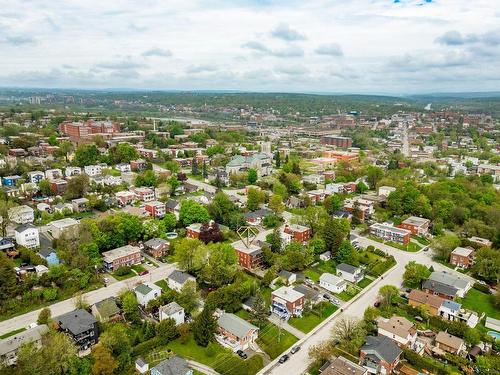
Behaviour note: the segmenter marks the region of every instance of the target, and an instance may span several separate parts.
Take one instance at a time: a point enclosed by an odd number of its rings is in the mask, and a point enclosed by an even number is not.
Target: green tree
[[[280,252],[282,249],[283,244],[281,235],[280,230],[279,228],[275,228],[272,233],[269,233],[266,237],[266,241],[270,246],[272,251],[275,252]]]
[[[231,283],[233,280],[237,270],[237,258],[234,250],[230,244],[216,243],[218,244],[212,244],[208,246],[209,252],[208,260],[203,268],[202,273],[204,281],[209,285],[216,288]]]
[[[1,284],[0,293],[0,301],[4,302],[9,300],[14,297],[18,289],[17,282],[17,278],[16,273],[14,269],[15,266],[11,259],[10,260],[4,252],[0,252],[0,286]]]
[[[40,312],[37,319],[37,324],[40,325],[44,324],[48,324],[51,318],[51,311],[50,309],[46,307],[47,308],[43,308]]]
[[[327,212],[331,215],[337,211],[341,210],[343,206],[343,200],[340,195],[336,194],[332,194],[334,195],[329,196],[324,200],[323,205]]]
[[[142,173],[137,175],[135,179],[135,186],[142,187],[142,186],[151,187],[156,187],[158,186],[160,181],[159,180],[153,170],[147,170]]]
[[[372,189],[376,189],[378,182],[383,178],[384,174],[383,170],[380,168],[376,166],[371,165],[367,167],[367,181],[368,183]]]
[[[311,260],[310,253],[304,250],[303,246],[299,243],[293,240],[286,248],[284,252],[283,251],[282,262],[283,268],[290,271],[299,270],[303,270]]]
[[[74,148],[72,143],[69,141],[65,141],[62,141],[59,145],[58,155],[60,155],[64,157],[66,162],[68,162],[68,154],[72,152]]]
[[[274,157],[276,165],[276,167],[278,170],[281,166],[281,163],[280,154],[278,150],[275,153]]]
[[[134,293],[128,290],[121,298],[123,306],[123,309],[126,319],[134,323],[138,323],[140,320],[140,313],[138,303],[136,297]]]
[[[446,234],[441,236],[437,237],[432,241],[430,246],[433,250],[435,256],[439,259],[448,261],[451,253],[456,247],[460,245],[460,239],[456,235],[452,234]]]
[[[39,191],[41,192],[43,196],[48,197],[52,195],[52,193],[51,186],[49,181],[45,179],[44,179],[39,182],[38,187]]]
[[[165,344],[171,341],[177,337],[178,336],[178,332],[176,327],[176,323],[174,319],[168,318],[170,319],[165,319],[159,322],[159,323],[156,327],[156,333],[157,335],[162,341]]]
[[[162,220],[166,231],[169,232],[175,229],[177,224],[177,219],[174,213],[168,212],[167,212],[163,218]]]
[[[342,241],[336,253],[335,254],[335,259],[337,263],[346,263],[350,264],[352,261],[355,253],[355,249],[350,242],[351,241],[345,240],[343,241]]]
[[[269,200],[268,207],[277,215],[281,215],[285,209],[285,205],[283,203],[283,199],[280,195],[274,194]]]
[[[285,185],[278,181],[275,181],[273,185],[273,194],[280,195],[283,199],[287,199],[289,196],[287,189]]]
[[[260,204],[264,201],[265,196],[263,192],[258,189],[254,188],[250,188],[248,189],[247,198],[247,207],[250,211],[254,211],[258,209]]]
[[[327,222],[324,227],[323,233],[323,237],[325,242],[325,251],[330,251],[333,255],[336,252],[343,240],[347,238],[350,232],[350,226],[349,222],[345,219],[340,219],[330,218]]]
[[[192,313],[197,309],[199,305],[200,295],[198,291],[197,292],[196,282],[192,281],[187,281],[183,286],[180,291],[179,295],[177,296],[176,301],[184,308],[187,313]]]
[[[192,164],[191,162],[192,170],[192,175],[193,175],[197,176],[199,173],[199,169],[198,162],[196,158],[196,157],[192,159]]]
[[[97,344],[92,351],[92,356],[94,359],[94,363],[92,367],[92,375],[112,375],[118,366],[112,355],[110,350],[101,344]]]
[[[124,324],[112,324],[102,333],[99,339],[100,343],[109,349],[118,362],[118,370],[123,371],[131,363],[132,347],[127,328]],[[124,311],[125,309],[125,300],[124,302]]]
[[[167,182],[170,187],[170,195],[174,197],[177,189],[181,184],[177,178],[176,176],[171,176],[167,181]]]
[[[15,206],[17,206],[12,202],[7,200],[1,199],[0,202],[0,220],[1,220],[0,224],[2,232],[2,236],[6,236],[6,229],[9,223],[10,223],[9,210]]]
[[[174,249],[174,258],[177,263],[179,268],[188,272],[193,272],[197,271],[201,269],[205,262],[205,258],[207,253],[207,247],[200,241],[198,239],[184,238],[175,244]]]
[[[193,200],[182,200],[179,216],[179,219],[184,226],[187,226],[193,223],[200,223],[209,222],[210,218],[209,214],[206,208]]]
[[[345,350],[349,352],[356,352],[363,343],[366,336],[366,332],[363,325],[363,322],[351,317],[343,317],[338,321],[332,329],[332,338],[333,342],[337,342],[340,347]]]
[[[356,186],[356,190],[359,194],[363,194],[369,189],[367,185],[362,181],[360,181]]]
[[[127,143],[120,143],[112,148],[109,153],[111,157],[114,164],[124,163],[128,163],[131,161],[139,158],[139,153],[136,148],[131,145]]]
[[[95,144],[91,144],[87,145],[82,145],[77,148],[75,152],[74,163],[79,166],[82,167],[89,165],[96,164],[99,160],[100,154]]]
[[[427,279],[430,276],[431,272],[427,267],[414,261],[410,261],[405,267],[405,271],[403,275],[403,282],[405,286],[415,288],[420,288],[422,281]]]
[[[195,319],[192,326],[192,331],[194,335],[194,338],[197,344],[203,347],[205,347],[216,338],[213,338],[217,328],[217,323],[213,315],[213,309],[206,307],[202,311]]]
[[[266,324],[269,310],[267,306],[264,297],[258,290],[255,296],[251,314],[253,322],[258,326],[261,327]]]
[[[474,273],[484,279],[488,281],[498,283],[500,280],[500,254],[499,256],[498,251],[490,248],[482,248],[477,251],[476,256],[476,262],[473,269]]]
[[[66,199],[74,199],[83,197],[87,193],[89,189],[89,183],[90,185],[89,177],[85,174],[81,174],[72,177],[68,182],[66,191],[65,195]]]
[[[256,183],[258,178],[257,172],[255,169],[251,168],[248,171],[248,178],[247,176],[248,182],[251,186],[252,185]]]
[[[378,294],[381,304],[385,306],[389,306],[394,302],[396,297],[399,295],[399,291],[395,286],[391,285],[385,285],[379,289],[379,293]]]

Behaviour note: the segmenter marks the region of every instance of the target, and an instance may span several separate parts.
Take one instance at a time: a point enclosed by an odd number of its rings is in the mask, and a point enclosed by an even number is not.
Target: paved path
[[[209,375],[222,375],[211,368],[205,365],[195,361],[191,360],[187,360],[188,363],[191,368],[196,370],[204,374]]]
[[[171,264],[167,264],[154,269],[147,275],[134,277],[113,283],[108,286],[84,294],[83,297],[90,305],[112,296],[118,296],[122,291],[131,289],[137,284],[148,281],[155,282],[166,278],[176,267]],[[0,335],[7,333],[20,328],[26,327],[37,320],[41,308],[37,310],[0,322]],[[72,311],[74,308],[74,297],[66,300],[58,302],[49,306],[53,317]]]
[[[287,331],[296,337],[300,339],[305,338],[306,334],[294,327],[289,324],[285,321],[281,319],[276,315],[272,314],[269,318],[270,321],[275,325]]]

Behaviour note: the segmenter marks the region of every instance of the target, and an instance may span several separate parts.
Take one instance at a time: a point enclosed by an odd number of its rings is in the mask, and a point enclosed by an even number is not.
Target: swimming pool
[[[492,337],[496,340],[500,340],[500,333],[495,331],[488,331],[487,334]]]

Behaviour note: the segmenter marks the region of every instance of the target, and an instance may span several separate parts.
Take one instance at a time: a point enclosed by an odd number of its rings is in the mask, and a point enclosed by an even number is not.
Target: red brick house
[[[166,208],[165,203],[163,203],[159,201],[153,201],[146,203],[144,207],[146,211],[148,211],[152,217],[156,218],[160,218],[164,217],[166,212]]]
[[[137,199],[144,202],[149,202],[154,201],[155,197],[155,193],[153,189],[145,187],[139,187],[134,189],[134,193],[135,193]]]
[[[404,229],[409,230],[414,235],[427,235],[430,223],[429,219],[417,217],[415,216],[411,216],[403,221],[398,227]]]
[[[142,255],[139,247],[128,245],[111,250],[102,253],[103,259],[103,265],[106,271],[115,271],[119,268],[123,266],[129,266],[141,263]]]
[[[119,203],[120,204],[123,206],[127,205],[132,203],[136,197],[136,196],[133,192],[129,191],[120,191],[116,193],[115,192],[115,197]]]
[[[257,268],[261,266],[262,262],[262,251],[260,246],[255,244],[248,244],[248,247],[242,240],[232,243],[232,246],[235,250],[238,257],[238,262],[241,267],[249,269]]]
[[[198,239],[201,231],[201,228],[202,224],[200,223],[193,223],[187,227],[186,228],[186,237],[197,239]]]
[[[217,320],[218,327],[216,337],[217,341],[224,346],[229,348],[234,351],[239,350],[246,350],[254,343],[258,336],[259,329],[236,315],[229,313],[223,313]]]
[[[146,169],[147,167],[147,163],[145,160],[141,159],[137,159],[130,162],[130,167],[132,171],[141,171]]]
[[[288,319],[293,316],[301,316],[304,307],[305,299],[305,295],[291,287],[287,286],[283,286],[273,291],[271,295],[271,311],[275,314],[284,319]]]
[[[451,252],[450,257],[450,264],[464,268],[469,268],[474,264],[475,260],[475,250],[472,248],[457,247]]]
[[[283,231],[287,234],[291,236],[291,240],[296,241],[300,243],[304,243],[308,242],[311,236],[311,229],[307,227],[301,225],[295,224],[286,224]]]
[[[160,258],[164,256],[168,253],[169,247],[169,242],[163,239],[159,238],[152,238],[144,243],[144,251],[148,254],[156,258]]]
[[[67,189],[67,185],[68,185],[67,181],[62,179],[56,179],[58,180],[51,181],[50,184],[50,188],[53,194],[56,195],[61,195],[65,193]]]

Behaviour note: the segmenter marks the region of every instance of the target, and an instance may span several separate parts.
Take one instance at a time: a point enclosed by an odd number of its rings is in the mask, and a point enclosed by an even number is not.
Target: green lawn
[[[156,282],[155,281],[155,285],[159,286],[164,291],[170,290],[169,289],[168,284],[166,280],[160,280]]]
[[[279,328],[270,322],[269,322],[260,328],[259,337],[258,335],[257,343],[261,349],[265,351],[272,359],[276,358],[293,345],[298,339],[290,333],[283,329],[280,332]],[[249,322],[250,314],[245,310],[241,309],[235,314]]]
[[[308,269],[304,271],[304,275],[313,281],[317,283],[318,281],[319,283],[320,273],[316,272],[317,271],[310,269]]]
[[[337,307],[330,303],[326,302],[325,303],[321,303],[316,306],[313,311],[309,312],[305,314],[300,318],[292,317],[287,323],[296,328],[305,333],[308,333],[329,316],[333,314],[337,309]]]
[[[112,277],[119,281],[120,281],[136,276],[136,273],[132,272],[134,271],[131,271],[124,275],[117,275],[115,270],[115,272],[111,273]]]
[[[185,358],[191,359],[209,366],[215,362],[217,355],[231,352],[227,349],[223,348],[221,345],[217,344],[211,346],[212,354],[207,348],[197,345],[192,334],[190,334],[188,340],[185,344],[181,343],[178,339],[171,342],[167,344],[167,348],[171,350],[175,353]]]
[[[305,270],[304,273],[305,276],[308,277],[315,282],[318,282],[321,275],[321,274],[326,273],[336,274],[336,268],[334,262],[331,260],[327,261],[320,261],[315,265],[312,267]]]
[[[359,287],[363,289],[374,281],[374,279],[367,278],[365,277],[357,284]]]
[[[27,329],[25,328],[19,328],[21,329],[14,330],[5,334],[0,336],[0,339],[4,339],[12,336],[21,332],[25,331]]]
[[[141,272],[146,271],[146,268],[140,264],[135,264],[137,265],[132,265],[131,268],[139,274]]]
[[[460,302],[462,303],[462,307],[468,309],[481,313],[484,312],[488,316],[496,319],[500,319],[500,310],[495,307],[493,303],[494,295],[487,294],[473,288],[469,290],[465,297]]]
[[[423,247],[415,243],[411,242],[410,241],[407,245],[403,245],[395,242],[389,241],[385,241],[375,236],[371,235],[370,234],[369,239],[370,239],[380,243],[382,243],[395,248],[405,251],[412,252],[416,252],[418,251]]]

